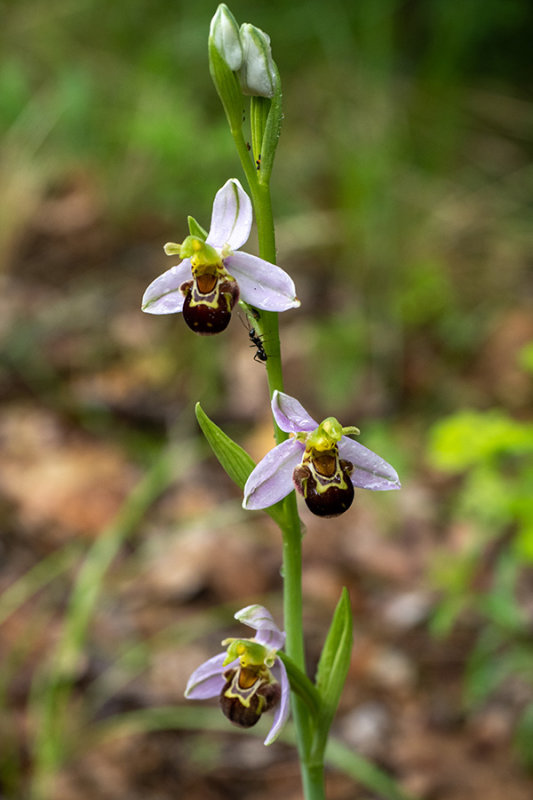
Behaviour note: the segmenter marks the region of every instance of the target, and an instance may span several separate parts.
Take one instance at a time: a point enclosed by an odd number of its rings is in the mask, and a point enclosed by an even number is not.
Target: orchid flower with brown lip
[[[298,307],[301,303],[296,296],[294,283],[289,275],[281,268],[256,256],[238,250],[249,238],[253,216],[251,201],[237,179],[229,179],[215,196],[209,233],[202,239],[202,230],[196,222],[193,232],[181,244],[169,243],[165,246],[166,255],[179,255],[182,261],[159,276],[147,287],[142,300],[142,311],[153,314],[183,313],[186,322],[191,329],[203,336],[222,332],[229,323],[234,306],[240,298],[257,309],[279,312]]]

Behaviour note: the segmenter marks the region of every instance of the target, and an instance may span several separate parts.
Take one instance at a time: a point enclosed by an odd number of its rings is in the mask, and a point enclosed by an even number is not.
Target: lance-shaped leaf
[[[351,608],[347,589],[343,588],[340,600],[335,610],[331,625],[323,647],[317,669],[316,680],[316,685],[321,697],[321,710],[317,721],[315,741],[313,743],[313,750],[315,754],[322,754],[327,741],[329,730],[338,705],[349,667],[353,640],[353,628]]]
[[[197,402],[195,409],[196,416],[201,429],[221,465],[230,478],[243,490],[249,476],[256,465],[250,455],[239,445],[235,442],[214,423],[209,418]],[[265,510],[278,524],[284,520],[284,514],[280,504],[276,504]]]
[[[196,416],[201,429],[220,463],[230,478],[242,489],[249,475],[255,466],[254,462],[247,452],[222,431],[216,424],[211,421],[202,409],[198,402],[195,408]]]

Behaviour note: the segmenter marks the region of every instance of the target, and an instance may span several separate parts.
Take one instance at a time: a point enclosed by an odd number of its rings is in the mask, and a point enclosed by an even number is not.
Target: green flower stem
[[[269,186],[256,180],[256,185],[252,195],[257,226],[259,250],[260,257],[274,264],[276,263],[276,252],[274,227],[270,191]],[[271,398],[275,390],[284,391],[278,317],[278,312],[265,312],[261,314],[262,330],[265,350],[267,354],[266,369],[270,395]],[[278,445],[287,438],[287,433],[281,431],[274,420],[275,441]]]
[[[280,525],[283,541],[284,623],[286,634],[286,654],[302,672],[306,673],[302,615],[302,530],[297,508],[295,493],[291,492],[283,502],[285,521]],[[253,165],[241,131],[232,131],[251,193],[257,226],[260,257],[272,263],[276,263],[275,233],[269,183]],[[297,738],[305,800],[325,800],[323,760],[312,763],[310,754],[313,736],[311,715],[305,701],[297,694],[292,691],[292,706]],[[261,312],[261,330],[264,340],[267,357],[266,366],[270,395],[276,390],[283,391],[283,380],[278,319],[278,314],[274,312]],[[274,421],[275,440],[277,445],[288,438],[288,434],[280,429]]]
[[[322,762],[315,764],[306,763],[302,765],[302,773],[303,793],[305,800],[325,800],[324,777],[324,764]]]
[[[291,492],[284,501],[285,523],[281,525],[283,548],[283,565],[282,570],[284,586],[283,598],[284,612],[284,626],[286,633],[286,642],[285,649],[288,655],[302,672],[306,673],[302,614],[302,537],[301,524],[297,509],[295,493]],[[310,766],[309,761],[313,739],[312,720],[307,707],[302,698],[293,691],[292,696],[292,707],[301,765],[302,778],[304,786],[304,797],[308,800],[319,800],[324,797],[323,788],[320,793],[308,774]]]
[[[252,161],[248,148],[243,135],[242,128],[231,128],[231,133],[235,143],[238,153],[252,196],[254,207],[256,207],[256,194],[258,185],[257,172],[256,168]],[[272,227],[272,237],[274,236]]]

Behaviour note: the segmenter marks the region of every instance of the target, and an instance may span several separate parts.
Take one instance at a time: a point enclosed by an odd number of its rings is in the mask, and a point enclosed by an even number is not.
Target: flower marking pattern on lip
[[[210,230],[205,240],[195,233],[189,236],[180,244],[169,243],[164,247],[167,254],[178,254],[182,260],[154,280],[145,291],[142,301],[142,311],[153,314],[183,313],[186,323],[197,333],[209,336],[225,329],[230,321],[232,310],[239,298],[259,309],[280,312],[300,306],[292,279],[283,269],[260,258],[238,250],[249,238],[253,218],[251,201],[237,179],[230,179],[216,194],[213,206]]]
[[[245,485],[243,505],[246,509],[265,509],[282,499],[295,488],[302,494],[310,510],[317,515],[325,517],[337,516],[347,510],[353,501],[354,487],[379,491],[399,489],[401,485],[395,469],[377,454],[350,438],[347,434],[359,433],[354,427],[342,427],[335,418],[330,417],[318,424],[295,398],[275,390],[272,399],[272,411],[277,424],[282,430],[291,434],[291,438],[274,447],[259,463],[251,473]]]
[[[236,638],[226,639],[222,643],[227,649],[204,662],[190,676],[185,692],[187,699],[208,699],[218,696],[223,713],[235,724],[241,727],[253,727],[264,712],[275,709],[273,723],[265,741],[266,746],[271,744],[278,736],[289,715],[290,705],[290,688],[285,666],[277,654],[285,642],[285,635],[276,625],[269,611],[260,605],[251,605],[236,613],[234,617],[257,632],[253,638]]]

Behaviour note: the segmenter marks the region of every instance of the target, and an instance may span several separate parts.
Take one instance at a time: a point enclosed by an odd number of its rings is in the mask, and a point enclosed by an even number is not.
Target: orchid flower
[[[257,509],[268,508],[283,498],[295,488],[302,494],[308,507],[314,514],[326,517],[337,516],[349,508],[353,500],[355,487],[377,491],[399,489],[401,485],[397,474],[393,467],[372,451],[350,438],[346,434],[358,434],[358,428],[342,426],[333,416],[318,424],[296,399],[276,390],[272,398],[272,413],[280,429],[291,434],[290,438],[273,448],[259,463],[251,473],[245,485],[243,506],[247,509]]]
[[[251,201],[237,179],[230,179],[216,194],[213,206],[210,230],[208,234],[193,220],[190,224],[191,234],[181,244],[167,243],[164,248],[167,255],[179,255],[182,261],[159,276],[147,287],[142,300],[142,311],[153,314],[166,314],[183,312],[184,318],[189,327],[199,334],[210,335],[223,331],[229,323],[233,307],[240,298],[259,309],[279,312],[298,307],[300,303],[295,294],[295,286],[289,275],[279,267],[260,258],[238,250],[249,238],[253,218]]]
[[[226,638],[221,644],[228,649],[216,655],[199,666],[190,677],[185,692],[187,699],[206,699],[219,696],[222,710],[231,722],[241,727],[253,727],[264,712],[276,708],[273,723],[264,743],[268,746],[277,738],[289,715],[290,688],[285,666],[276,652],[284,646],[286,636],[276,625],[269,611],[260,605],[251,605],[237,612],[235,618],[256,631],[255,638]]]

